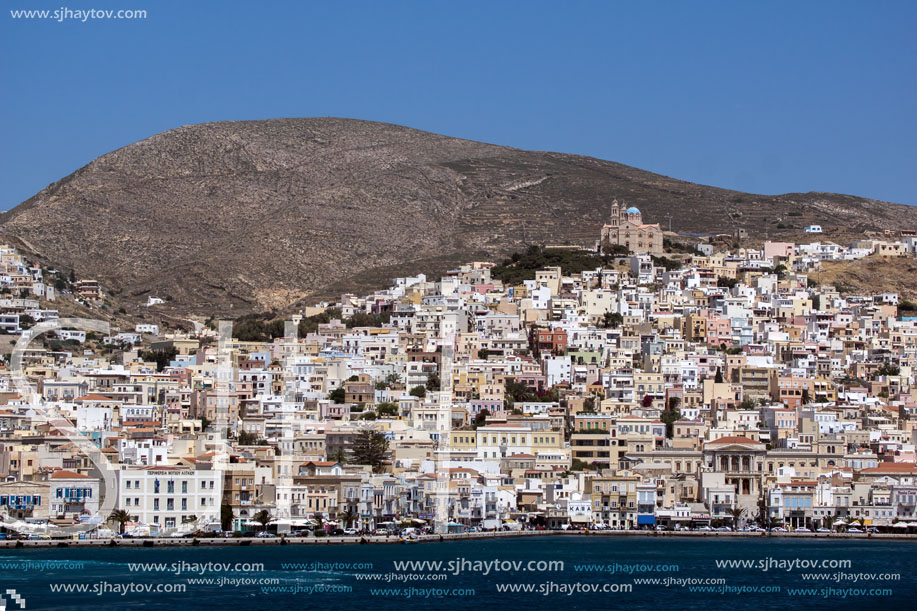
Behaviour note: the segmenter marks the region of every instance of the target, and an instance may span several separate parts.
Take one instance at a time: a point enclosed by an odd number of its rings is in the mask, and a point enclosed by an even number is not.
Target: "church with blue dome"
[[[658,223],[654,224],[643,224],[642,213],[638,208],[633,206],[626,207],[616,199],[612,202],[610,222],[602,226],[601,245],[603,250],[614,245],[626,246],[631,253],[663,255],[663,233]]]

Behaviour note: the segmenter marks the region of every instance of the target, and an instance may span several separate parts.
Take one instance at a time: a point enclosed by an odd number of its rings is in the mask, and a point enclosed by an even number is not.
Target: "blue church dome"
[[[628,214],[640,214],[640,210],[637,208],[632,206],[627,209],[625,213]]]

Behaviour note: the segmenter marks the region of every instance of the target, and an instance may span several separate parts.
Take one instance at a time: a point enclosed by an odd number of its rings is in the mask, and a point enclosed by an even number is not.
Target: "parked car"
[[[278,536],[273,533],[265,531],[262,531],[257,534],[258,539],[259,538],[277,538],[275,537]]]
[[[359,534],[358,530],[354,528],[346,528],[348,529],[344,529],[344,535],[351,536],[355,536]]]
[[[849,533],[858,534],[863,534],[864,532],[863,530],[856,528],[850,528],[846,531]]]
[[[778,532],[785,533],[789,531],[786,528],[782,527],[777,527],[772,529],[772,532]]]
[[[818,533],[829,533],[833,532],[829,529],[825,528],[819,528],[815,531]]]
[[[795,528],[794,532],[803,533],[808,533],[812,532],[811,530],[805,527],[799,527]]]

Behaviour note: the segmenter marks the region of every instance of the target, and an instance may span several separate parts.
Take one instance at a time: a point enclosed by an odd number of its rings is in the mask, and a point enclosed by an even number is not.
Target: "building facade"
[[[663,233],[658,224],[644,224],[641,211],[633,206],[626,208],[615,199],[612,203],[610,222],[602,227],[601,242],[603,248],[609,246],[625,246],[633,253],[645,253],[657,255],[663,254]]]

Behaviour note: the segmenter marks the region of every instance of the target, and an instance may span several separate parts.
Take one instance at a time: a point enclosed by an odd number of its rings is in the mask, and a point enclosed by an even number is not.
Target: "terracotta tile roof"
[[[909,462],[885,462],[876,467],[863,469],[862,468],[861,473],[913,473],[917,472],[917,463]]]
[[[707,443],[706,445],[744,444],[760,444],[760,442],[754,440],[743,436],[728,436]]]
[[[51,474],[51,479],[92,479],[87,476],[79,473],[68,470],[57,470]]]

